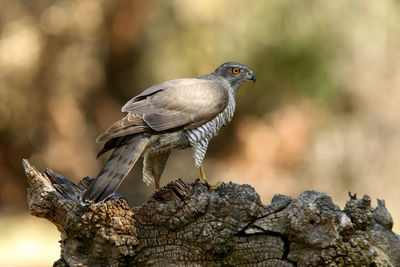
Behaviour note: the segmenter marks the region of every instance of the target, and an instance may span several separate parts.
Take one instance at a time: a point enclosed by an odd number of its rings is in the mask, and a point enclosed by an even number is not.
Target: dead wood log
[[[24,159],[23,163],[28,180],[28,202],[31,215],[46,218],[56,225],[61,234],[61,258],[55,262],[54,266],[319,266],[400,266],[400,240],[396,234],[391,231],[393,221],[383,202],[379,200],[376,209],[371,208],[371,200],[367,195],[358,200],[355,195],[350,198],[342,212],[326,194],[313,191],[305,191],[295,199],[282,195],[275,195],[270,205],[263,205],[258,195],[251,186],[231,183],[224,183],[214,190],[196,182],[189,184],[179,179],[158,190],[146,203],[139,207],[132,208],[122,196],[114,194],[113,198],[97,205],[81,206],[79,198],[82,192],[90,183],[92,179],[86,177],[76,185],[66,178],[48,169],[40,173]]]

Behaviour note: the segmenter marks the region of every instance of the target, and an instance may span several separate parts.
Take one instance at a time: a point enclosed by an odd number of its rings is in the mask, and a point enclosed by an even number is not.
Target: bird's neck
[[[198,77],[196,78],[201,79],[212,80],[224,83],[225,87],[229,90],[229,94],[235,97],[239,88],[243,83],[245,81],[238,81],[238,82],[233,84],[228,81],[229,80],[218,78],[216,78],[215,75],[210,74],[206,74]]]
[[[231,85],[231,88],[230,93],[232,93],[233,97],[236,97],[237,92],[239,88],[242,84],[242,83],[239,84]]]

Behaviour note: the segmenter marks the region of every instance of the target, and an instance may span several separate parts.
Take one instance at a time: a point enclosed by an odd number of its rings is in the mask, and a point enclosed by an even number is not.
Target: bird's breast
[[[235,109],[235,103],[233,98],[233,101],[230,101],[227,107],[219,114],[215,118],[208,122],[194,129],[190,129],[185,131],[190,143],[193,147],[198,144],[202,143],[203,146],[207,146],[208,142],[212,139],[212,137],[216,135],[220,128],[224,126],[230,122],[233,116]]]

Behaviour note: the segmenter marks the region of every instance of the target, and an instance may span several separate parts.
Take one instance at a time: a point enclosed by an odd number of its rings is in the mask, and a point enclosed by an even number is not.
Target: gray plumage
[[[82,197],[82,204],[103,201],[115,191],[140,156],[144,154],[143,180],[148,184],[153,181],[157,188],[166,163],[171,150],[193,147],[195,163],[197,167],[201,166],[207,150],[208,143],[221,127],[229,123],[233,116],[235,109],[235,98],[238,88],[247,80],[256,80],[255,75],[248,67],[239,63],[229,62],[223,64],[212,73],[195,78],[191,78],[171,80],[149,88],[126,103],[122,108],[122,112],[128,113],[124,118],[111,125],[106,132],[97,138],[98,142],[106,141],[103,149],[99,152],[98,156],[111,149],[115,149],[110,158],[96,179],[84,193]]]

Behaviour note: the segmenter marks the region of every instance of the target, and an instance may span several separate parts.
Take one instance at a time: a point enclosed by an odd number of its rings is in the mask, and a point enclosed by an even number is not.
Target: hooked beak
[[[256,77],[254,73],[255,72],[251,72],[247,75],[247,79],[249,80],[253,80],[253,82],[256,82]]]

